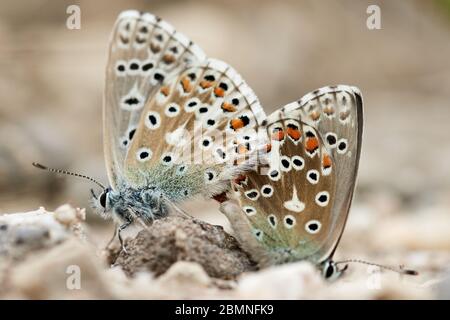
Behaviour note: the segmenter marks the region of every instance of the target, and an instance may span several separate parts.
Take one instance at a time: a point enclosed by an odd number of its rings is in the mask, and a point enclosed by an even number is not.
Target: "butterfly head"
[[[320,265],[321,271],[323,276],[326,280],[333,281],[339,278],[344,273],[348,266],[347,263],[343,268],[339,268],[335,262],[329,259],[325,261]]]
[[[162,193],[153,187],[137,188],[123,186],[116,191],[109,187],[104,189],[100,194],[96,195],[92,189],[92,208],[101,216],[107,219],[112,217],[122,221],[132,221],[137,217],[146,222],[158,218],[165,216],[168,212],[166,204],[162,196]]]

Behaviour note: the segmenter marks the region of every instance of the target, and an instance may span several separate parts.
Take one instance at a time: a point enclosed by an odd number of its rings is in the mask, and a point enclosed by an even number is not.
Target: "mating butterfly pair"
[[[358,89],[350,86],[326,87],[315,91],[267,116],[252,90],[235,70],[225,63],[214,59],[208,59],[200,48],[166,22],[151,14],[127,11],[120,14],[115,24],[110,41],[103,109],[104,127],[104,149],[110,186],[97,196],[93,193],[93,205],[104,218],[112,217],[119,225],[119,240],[121,231],[136,221],[148,226],[155,219],[166,216],[179,202],[200,194],[208,198],[231,199],[222,204],[221,209],[228,217],[241,243],[262,265],[281,263],[306,259],[320,266],[327,278],[341,273],[331,259],[342,234],[351,204],[360,155],[363,119],[362,98]]]

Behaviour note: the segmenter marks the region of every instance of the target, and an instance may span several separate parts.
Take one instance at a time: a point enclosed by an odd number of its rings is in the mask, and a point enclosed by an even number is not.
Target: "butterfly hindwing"
[[[123,174],[123,165],[130,145],[146,102],[166,83],[167,78],[185,68],[187,64],[202,61],[206,58],[201,49],[190,41],[187,37],[176,31],[170,24],[151,14],[134,11],[124,11],[117,19],[111,35],[108,62],[106,70],[106,81],[103,113],[104,123],[104,148],[109,179],[113,188],[118,188],[118,180]]]
[[[298,110],[301,114],[303,121],[316,128],[324,141],[335,163],[336,178],[336,187],[339,191],[333,203],[333,209],[331,213],[333,222],[330,227],[328,238],[321,251],[324,256],[331,256],[337,246],[345,226],[352,200],[358,171],[361,148],[363,128],[363,102],[362,95],[359,89],[353,86],[338,85],[320,88],[302,97],[297,103],[289,105],[285,108],[287,113],[291,110]]]
[[[266,126],[267,138],[270,142],[265,175],[255,171],[247,173],[235,181],[234,185],[242,212],[252,236],[260,246],[258,261],[269,264],[306,259],[319,263],[330,257],[338,242],[345,224],[354,188],[361,143],[362,113],[362,102],[359,92],[352,87],[340,86],[332,88],[324,88],[307,95],[298,102],[291,103],[268,117],[268,122]],[[339,143],[346,141],[346,148],[339,149]],[[336,143],[328,137],[333,133]],[[336,113],[333,118],[331,110]],[[247,243],[253,241],[246,238]]]

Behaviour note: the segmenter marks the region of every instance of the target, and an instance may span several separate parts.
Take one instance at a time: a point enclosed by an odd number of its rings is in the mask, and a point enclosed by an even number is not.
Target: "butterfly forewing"
[[[256,152],[256,132],[254,128],[264,120],[265,115],[254,93],[237,73],[229,66],[221,61],[210,59],[196,65],[187,66],[183,71],[169,79],[146,104],[126,160],[126,175],[138,184],[154,183],[160,186],[168,195],[171,200],[179,200],[198,193],[210,196],[223,192],[229,187],[229,179],[236,175],[248,163],[248,159]]]
[[[166,22],[149,13],[142,14],[136,11],[125,11],[119,15],[111,34],[108,62],[106,72],[106,82],[104,102],[104,145],[108,175],[113,188],[117,187],[118,179],[123,173],[123,164],[140,119],[145,104],[166,82],[174,74],[178,74],[187,64],[205,60],[205,56],[201,49]]]

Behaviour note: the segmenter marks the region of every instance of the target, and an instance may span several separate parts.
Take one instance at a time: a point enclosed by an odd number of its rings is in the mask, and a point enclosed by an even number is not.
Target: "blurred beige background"
[[[66,201],[77,207],[88,206],[90,183],[71,177],[59,177],[34,169],[30,163],[34,161],[91,175],[106,182],[102,145],[101,110],[107,42],[114,20],[120,11],[132,8],[153,13],[164,18],[202,47],[208,55],[228,62],[238,70],[258,95],[267,113],[319,87],[339,83],[356,85],[363,91],[365,102],[365,130],[357,194],[350,224],[368,226],[375,221],[382,223],[399,216],[408,220],[409,214],[417,213],[424,222],[435,221],[444,228],[449,227],[450,189],[450,13],[448,1],[402,0],[398,1],[322,0],[287,1],[45,1],[19,1],[1,0],[0,5],[0,213],[28,210],[43,206],[53,209]],[[66,7],[77,3],[81,8],[81,30],[67,30],[66,25]],[[372,3],[381,7],[382,30],[368,30],[366,9]],[[208,210],[210,221],[222,221],[216,205],[213,201]],[[423,232],[434,233],[434,224]],[[195,203],[190,205],[193,211],[199,210]],[[415,220],[418,230],[425,227]],[[88,222],[96,219],[88,215]]]

